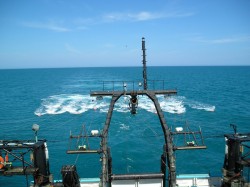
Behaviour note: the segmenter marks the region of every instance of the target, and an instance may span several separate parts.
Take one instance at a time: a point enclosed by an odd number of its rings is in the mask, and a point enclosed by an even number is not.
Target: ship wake
[[[98,112],[107,112],[109,108],[109,105],[111,97],[105,97],[101,100],[96,100],[96,98],[88,95],[74,94],[62,94],[50,96],[41,100],[40,106],[36,109],[34,113],[39,116],[48,114],[53,115],[66,113],[75,114],[81,114],[92,110]],[[161,95],[157,97],[161,107],[164,112],[175,114],[182,114],[186,112],[187,108],[191,108],[195,110],[202,110],[210,112],[215,112],[215,106],[205,103],[188,99],[184,96],[174,96],[168,97]],[[152,101],[146,96],[138,96],[138,110],[145,110],[149,112],[156,113],[156,110]],[[130,112],[129,107],[129,96],[122,96],[116,104],[114,110],[118,112]]]

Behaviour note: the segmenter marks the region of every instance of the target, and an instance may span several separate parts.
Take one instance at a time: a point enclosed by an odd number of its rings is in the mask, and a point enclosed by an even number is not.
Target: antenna
[[[144,86],[144,90],[147,90],[147,77],[146,62],[146,54],[145,43],[145,39],[146,38],[142,37],[142,44],[143,58],[143,62],[142,60],[143,64],[143,72]]]

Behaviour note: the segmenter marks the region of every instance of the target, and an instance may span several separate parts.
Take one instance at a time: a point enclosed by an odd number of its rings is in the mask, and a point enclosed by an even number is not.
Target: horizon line
[[[24,70],[41,69],[69,69],[92,68],[138,68],[143,67],[138,65],[139,66],[86,66],[70,67],[33,67],[17,68],[19,67],[13,68],[0,68],[0,70]],[[147,65],[147,67],[246,67],[250,66],[250,65]]]

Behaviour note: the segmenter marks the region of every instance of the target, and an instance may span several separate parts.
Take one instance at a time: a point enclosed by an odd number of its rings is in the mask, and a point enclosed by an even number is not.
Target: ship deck
[[[180,187],[217,187],[221,186],[221,177],[211,176],[208,174],[179,174],[181,175],[177,175],[176,182],[177,186]],[[158,187],[162,187],[163,185],[162,177],[159,177],[158,175],[154,178],[148,178],[146,177],[138,178],[137,175],[133,175],[135,179],[133,179],[129,176],[131,179],[126,178],[127,175],[116,175],[113,180],[111,184],[112,187],[135,187],[133,186],[142,187],[146,187],[151,186]],[[80,178],[80,187],[99,187],[100,185],[100,178]],[[62,180],[54,180],[53,183],[53,187],[64,187]],[[30,187],[34,187],[34,182],[31,182]]]
[[[80,187],[99,187],[100,185],[100,178],[81,178],[79,179],[80,183]],[[53,182],[52,186],[55,187],[64,187],[63,181],[61,180],[53,180]],[[30,184],[30,187],[34,187],[34,182],[33,180]],[[48,185],[48,187],[51,187],[51,185]]]
[[[211,176],[208,174],[181,174],[176,176],[176,183],[178,186],[179,187],[209,187],[214,186],[212,187],[217,187],[221,186],[221,177],[215,177]]]

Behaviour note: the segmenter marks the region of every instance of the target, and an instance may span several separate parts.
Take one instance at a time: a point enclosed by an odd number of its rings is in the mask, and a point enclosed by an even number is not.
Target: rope
[[[77,164],[78,160],[80,154],[77,154],[74,164],[75,166]]]

